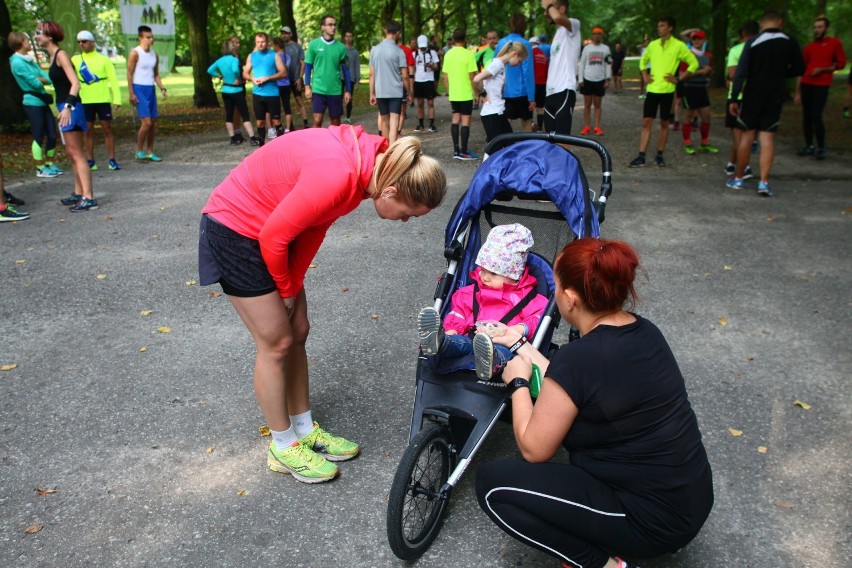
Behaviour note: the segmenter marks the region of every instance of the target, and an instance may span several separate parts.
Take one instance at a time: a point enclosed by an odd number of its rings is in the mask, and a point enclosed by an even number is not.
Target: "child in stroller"
[[[442,326],[439,313],[432,307],[423,308],[418,315],[418,330],[423,353],[431,362],[437,372],[447,374],[463,369],[475,368],[477,377],[487,381],[501,370],[537,327],[549,299],[536,292],[537,281],[526,265],[528,253],[534,244],[532,234],[526,226],[517,223],[494,226],[476,257],[476,269],[470,274],[474,283],[460,288],[452,295],[450,311],[446,315]],[[493,344],[490,335],[504,331],[503,326],[517,326],[522,338],[512,347]]]

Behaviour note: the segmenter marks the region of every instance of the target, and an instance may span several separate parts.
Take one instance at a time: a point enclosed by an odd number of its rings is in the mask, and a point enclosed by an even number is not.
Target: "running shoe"
[[[773,193],[768,183],[761,181],[758,186],[757,192],[759,196],[766,197],[772,197]]]
[[[750,165],[747,165],[744,172],[742,179],[745,180],[751,179],[755,177],[751,168]]]
[[[52,164],[46,164],[45,168],[46,167],[48,168],[56,174],[59,175],[63,175],[65,172],[54,163],[50,163]]]
[[[22,220],[29,219],[30,215],[26,212],[18,211],[12,205],[7,203],[7,204],[4,210],[0,211],[0,222],[20,221]]]
[[[713,146],[708,143],[704,143],[702,142],[699,148],[699,150],[703,152],[715,154],[719,152],[718,148],[717,148]]]
[[[814,155],[815,151],[814,147],[812,146],[807,146],[803,148],[802,148],[797,151],[797,155],[802,156],[810,156]]]
[[[580,135],[586,135],[590,133],[591,132],[591,128],[589,126],[585,126],[580,132]]]
[[[345,124],[349,125],[350,123],[351,125],[351,118],[348,118],[348,117],[344,119]]]
[[[817,148],[815,152],[815,159],[819,161],[825,160],[827,157],[827,153],[825,149],[826,148]]]
[[[239,145],[243,143],[236,135],[235,135],[230,138],[230,145],[235,146]]]
[[[751,146],[751,153],[757,153],[759,150],[759,145],[758,141],[754,140]]]
[[[74,205],[84,198],[82,195],[73,193],[69,196],[61,199],[60,201],[62,205],[69,206]]]
[[[478,156],[472,152],[459,152],[457,159],[465,161],[473,161],[478,159]]]
[[[645,94],[640,94],[638,97],[638,99],[643,100],[647,97],[646,96]]]
[[[632,160],[629,164],[629,167],[633,168],[644,167],[645,167],[646,163],[646,159],[642,156],[638,156]]]
[[[593,130],[594,134],[598,136],[600,136],[604,134],[604,132],[601,128],[597,127],[596,126]]]
[[[425,307],[419,313],[417,319],[418,333],[421,343],[421,348],[424,354],[429,355],[434,355],[438,353],[443,340],[443,336],[440,317],[437,311],[431,307]]]
[[[251,136],[250,139],[250,145],[253,146],[260,146],[260,140],[258,136]]]
[[[729,176],[734,176],[736,171],[736,168],[734,164],[729,162],[725,167],[725,173]]]
[[[319,426],[317,422],[313,423],[314,429],[307,435],[300,439],[300,443],[309,449],[331,462],[344,461],[354,458],[359,454],[360,448],[358,444],[332,434],[326,431]]]
[[[267,461],[268,467],[274,471],[286,474],[291,474],[298,481],[306,483],[320,483],[333,480],[340,474],[337,466],[311,450],[303,444],[298,442],[280,452],[272,442],[269,447]]]
[[[91,171],[98,171],[99,168],[95,161],[96,160],[88,160],[88,164]]]
[[[158,156],[152,152],[152,153],[147,154],[147,159],[153,162],[161,162],[162,158]]]
[[[425,129],[423,125],[422,124],[418,124],[414,129],[414,132],[423,132]]]
[[[659,154],[655,157],[655,165],[659,167],[665,167],[666,165],[663,155]]]
[[[147,160],[148,158],[148,154],[147,154],[143,151],[137,151],[135,155],[136,160]]]
[[[276,138],[277,137],[277,133],[275,128],[269,128],[267,131],[267,140],[271,140]]]
[[[37,177],[42,178],[52,178],[57,177],[58,174],[51,169],[47,166],[42,167],[37,169]]]
[[[437,128],[433,125],[430,125],[428,131],[431,133],[436,133],[438,132]]]
[[[3,190],[3,198],[5,203],[15,206],[21,206],[25,205],[25,201],[16,197],[9,193]]]
[[[114,158],[110,158],[108,164],[109,170],[113,170],[112,171],[121,169],[121,167],[118,163]]]
[[[692,145],[685,145],[684,148],[684,152],[688,155],[693,155],[697,152],[696,151]]]
[[[494,373],[494,347],[491,337],[483,333],[474,335],[473,346],[476,374],[478,379],[486,381],[490,380]]]
[[[742,179],[732,178],[726,182],[726,187],[733,189],[737,189],[739,190],[744,189],[744,183]]]
[[[458,151],[454,151],[453,154],[453,159],[460,159],[460,152]]]
[[[68,209],[72,212],[82,212],[91,210],[98,209],[98,205],[97,200],[91,199],[83,198],[78,202]]]

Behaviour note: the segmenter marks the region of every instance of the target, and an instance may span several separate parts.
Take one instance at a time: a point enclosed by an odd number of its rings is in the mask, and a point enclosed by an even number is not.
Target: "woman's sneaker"
[[[20,221],[22,220],[29,219],[30,215],[26,212],[18,211],[10,204],[6,204],[5,209],[0,212],[0,222]]]
[[[58,175],[62,175],[65,173],[63,169],[59,168],[55,163],[51,163],[51,164],[45,166],[48,168],[54,173]]]
[[[433,307],[428,307],[422,309],[418,315],[417,321],[418,327],[418,333],[421,343],[421,349],[424,355],[435,355],[439,352],[443,337],[440,317],[437,311]]]
[[[491,337],[483,333],[475,335],[473,341],[473,348],[477,378],[487,381],[490,380],[494,373],[494,347]]]
[[[333,480],[340,474],[337,466],[311,450],[303,444],[298,442],[282,451],[278,450],[272,441],[269,447],[267,460],[268,468],[279,473],[290,474],[297,480],[306,483],[320,483]]]
[[[110,158],[108,162],[109,171],[110,170],[120,170],[121,166],[119,164],[114,158]]]
[[[72,212],[82,212],[90,210],[98,209],[98,205],[97,200],[91,199],[83,198],[69,209]]]
[[[42,178],[53,178],[60,174],[54,172],[51,168],[47,166],[42,166],[44,167],[37,168],[37,177]]]
[[[327,460],[332,462],[349,460],[357,456],[360,452],[360,448],[358,444],[332,434],[322,429],[317,422],[313,423],[314,428],[309,434],[299,440],[301,444]]]
[[[73,193],[69,196],[61,199],[60,201],[62,205],[69,206],[77,204],[81,200],[83,199],[83,196],[79,194]]]

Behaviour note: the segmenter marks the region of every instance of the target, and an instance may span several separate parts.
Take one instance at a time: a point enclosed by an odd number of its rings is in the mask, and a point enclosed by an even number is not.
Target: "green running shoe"
[[[707,143],[702,143],[700,146],[700,151],[714,154],[719,152],[718,148],[715,147]]]
[[[151,161],[152,162],[163,162],[162,158],[153,153],[149,153],[148,155],[147,153],[147,159]]]
[[[329,433],[322,429],[317,422],[314,422],[314,429],[306,436],[301,439],[300,443],[325,458],[330,461],[343,461],[351,459],[357,456],[360,451],[360,447],[355,443]]]
[[[685,145],[684,148],[684,152],[688,155],[694,155],[696,152],[693,146],[691,145]]]
[[[286,474],[291,474],[296,480],[306,483],[320,483],[333,480],[340,474],[336,465],[328,461],[302,443],[298,443],[279,452],[272,441],[269,448],[267,462],[269,468],[274,471]]]

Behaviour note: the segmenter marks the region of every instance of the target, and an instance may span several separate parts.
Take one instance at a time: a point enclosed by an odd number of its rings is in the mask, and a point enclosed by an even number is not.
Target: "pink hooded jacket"
[[[471,273],[471,277],[479,283],[479,293],[477,297],[479,305],[478,321],[489,320],[499,321],[537,285],[537,279],[531,275],[527,266],[516,285],[507,284],[501,289],[487,288],[479,278],[480,266]],[[474,284],[456,290],[451,299],[451,308],[444,319],[443,325],[445,330],[466,334],[474,328],[473,304]],[[532,333],[537,327],[542,314],[549,300],[539,293],[506,325],[526,324]]]

